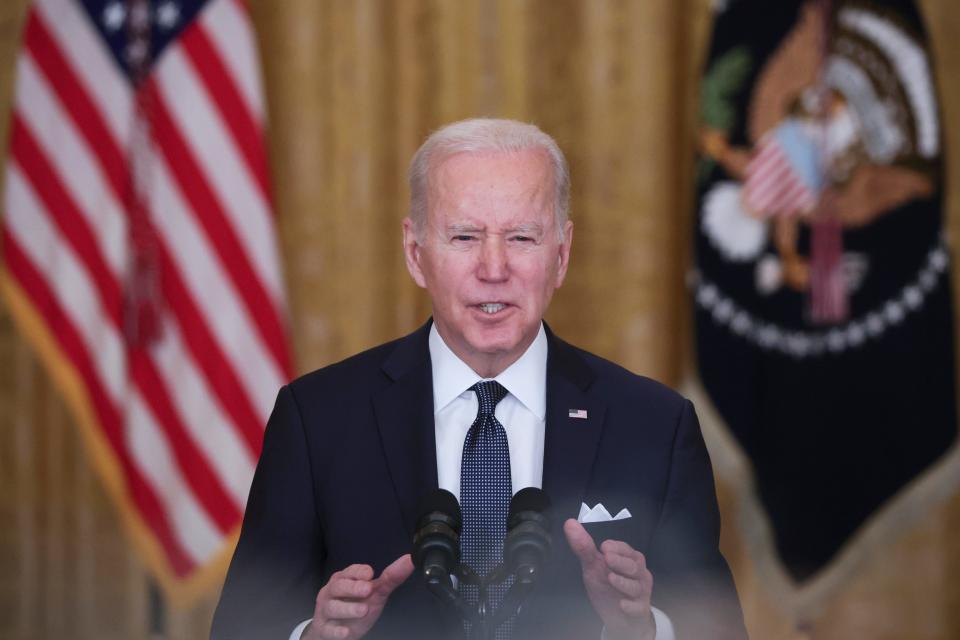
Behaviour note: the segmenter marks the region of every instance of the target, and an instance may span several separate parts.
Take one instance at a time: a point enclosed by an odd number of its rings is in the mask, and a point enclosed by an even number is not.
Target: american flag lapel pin
[[[579,419],[587,419],[588,415],[587,410],[583,409],[569,409],[568,414],[570,418]]]

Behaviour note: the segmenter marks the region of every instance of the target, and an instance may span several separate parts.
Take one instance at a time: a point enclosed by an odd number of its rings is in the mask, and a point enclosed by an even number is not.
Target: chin
[[[483,328],[475,330],[470,337],[471,346],[478,352],[490,356],[505,355],[518,350],[523,342],[524,334],[518,328],[512,327],[502,328]]]

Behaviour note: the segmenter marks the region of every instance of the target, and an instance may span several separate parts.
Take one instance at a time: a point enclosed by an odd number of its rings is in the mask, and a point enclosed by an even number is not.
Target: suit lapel
[[[438,486],[433,408],[432,373],[428,344],[430,321],[416,332],[401,340],[384,362],[383,371],[392,382],[374,396],[374,407],[381,440],[393,484],[407,531],[412,533],[416,525],[417,513],[422,496]]]
[[[556,337],[547,329],[549,343],[547,372],[547,411],[545,431],[543,489],[553,501],[555,526],[559,529],[567,518],[576,518],[590,478],[602,430],[605,405],[590,389],[595,375],[574,349]],[[575,417],[571,417],[571,412],[577,412]]]
[[[406,530],[414,532],[421,496],[438,487],[433,406],[432,372],[428,343],[430,322],[402,340],[384,362],[382,369],[391,382],[373,397],[378,429],[397,499],[400,504]],[[605,403],[589,391],[595,375],[573,347],[555,337],[547,326],[548,347],[547,402],[543,472],[543,488],[554,504],[556,529],[569,517],[576,517],[590,478],[602,431]],[[570,417],[570,411],[586,411],[586,418]]]
[[[605,403],[590,390],[595,376],[576,350],[555,337],[547,326],[548,348],[547,377],[547,405],[545,431],[542,488],[553,503],[552,532],[553,543],[552,560],[544,569],[540,584],[518,619],[515,637],[537,636],[536,629],[544,625],[549,628],[556,617],[558,607],[574,607],[571,614],[575,619],[580,611],[589,620],[591,614],[581,608],[586,602],[579,566],[566,541],[562,528],[566,518],[576,518],[592,473],[603,426]],[[586,413],[586,417],[570,417],[570,411]],[[599,637],[599,626],[594,637]]]

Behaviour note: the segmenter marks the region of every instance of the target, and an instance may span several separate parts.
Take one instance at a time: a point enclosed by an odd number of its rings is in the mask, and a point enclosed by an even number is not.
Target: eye
[[[510,237],[511,241],[519,243],[536,243],[536,238],[532,236],[528,235],[517,234]]]
[[[475,240],[477,236],[470,234],[457,234],[452,237],[452,241],[457,242],[469,242]]]

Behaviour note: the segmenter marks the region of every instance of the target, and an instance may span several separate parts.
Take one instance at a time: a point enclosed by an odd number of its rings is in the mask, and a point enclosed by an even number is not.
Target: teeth
[[[488,314],[494,314],[506,307],[501,303],[484,303],[479,305],[482,311]]]

